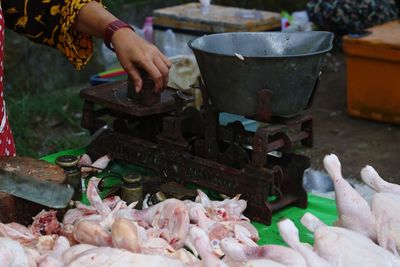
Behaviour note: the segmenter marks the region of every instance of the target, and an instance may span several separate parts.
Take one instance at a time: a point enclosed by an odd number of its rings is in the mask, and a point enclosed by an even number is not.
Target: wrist
[[[107,25],[105,29],[104,36],[104,43],[110,50],[114,51],[112,44],[112,39],[114,34],[121,29],[129,29],[133,31],[134,31],[133,27],[132,27],[127,23],[123,21],[119,20],[115,20]]]

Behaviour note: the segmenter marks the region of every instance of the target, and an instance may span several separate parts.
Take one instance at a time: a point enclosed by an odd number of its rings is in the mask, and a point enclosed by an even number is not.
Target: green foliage
[[[40,157],[52,153],[66,149],[74,148],[82,146],[88,139],[88,132],[80,127],[80,120],[82,108],[82,101],[78,95],[78,90],[76,89],[61,89],[50,92],[46,91],[31,93],[23,92],[7,93],[5,96],[7,104],[7,109],[10,122],[17,148],[17,154],[20,156]]]

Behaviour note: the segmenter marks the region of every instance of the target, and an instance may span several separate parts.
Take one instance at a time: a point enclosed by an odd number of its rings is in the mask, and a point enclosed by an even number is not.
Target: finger
[[[141,91],[143,83],[141,76],[138,69],[135,66],[130,60],[125,58],[121,56],[117,53],[118,58],[123,68],[127,73],[133,81],[135,90],[138,94]]]
[[[161,73],[163,77],[163,87],[161,89],[165,88],[168,82],[168,77],[169,71],[168,67],[160,57],[157,57],[154,61],[156,66],[159,70]]]
[[[144,63],[141,67],[146,71],[153,81],[155,85],[154,90],[155,92],[159,92],[163,85],[163,77],[161,73],[154,63],[150,61],[147,61],[145,65]]]
[[[167,57],[163,54],[161,52],[159,53],[162,60],[164,62],[168,69],[172,66],[172,62],[167,58],[169,57]]]
[[[126,70],[129,76],[130,76],[134,83],[134,88],[136,93],[138,93],[141,91],[143,82],[139,72],[137,68],[133,65],[129,65],[131,66]]]

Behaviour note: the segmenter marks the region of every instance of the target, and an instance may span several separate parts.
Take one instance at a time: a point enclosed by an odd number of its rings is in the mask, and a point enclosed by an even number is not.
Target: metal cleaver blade
[[[27,200],[49,207],[59,209],[67,207],[71,199],[74,192],[74,189],[68,185],[59,184],[51,181],[41,180],[33,176],[25,176],[0,170],[0,191]]]

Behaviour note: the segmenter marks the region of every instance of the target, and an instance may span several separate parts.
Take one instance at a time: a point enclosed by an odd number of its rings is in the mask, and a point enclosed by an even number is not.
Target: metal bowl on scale
[[[257,94],[260,90],[267,89],[272,92],[271,111],[273,116],[286,117],[292,117],[307,107],[320,74],[325,54],[332,49],[333,33],[320,31],[298,32],[294,33],[278,32],[239,32],[212,34],[204,36],[191,40],[188,44],[194,53],[206,88],[212,103],[218,110],[230,113],[252,117],[256,116]]]

